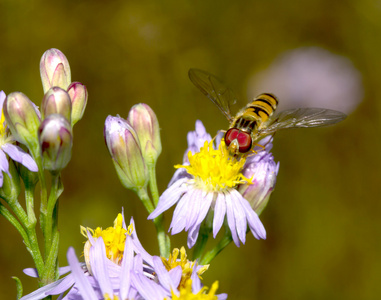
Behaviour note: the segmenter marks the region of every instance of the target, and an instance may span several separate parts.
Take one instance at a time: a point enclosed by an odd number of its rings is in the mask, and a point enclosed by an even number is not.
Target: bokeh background
[[[159,190],[164,191],[174,171],[173,166],[181,161],[186,145],[186,133],[194,128],[195,119],[201,119],[211,134],[228,127],[227,121],[214,105],[193,86],[187,76],[188,68],[195,67],[208,70],[224,80],[241,97],[241,106],[261,92],[272,92],[281,87],[280,101],[295,97],[298,107],[306,99],[313,97],[321,101],[313,106],[337,105],[348,112],[348,118],[336,126],[326,128],[284,131],[275,136],[273,153],[280,166],[276,188],[261,218],[267,230],[268,240],[258,242],[251,235],[240,249],[231,244],[214,260],[204,278],[207,285],[219,279],[219,292],[227,292],[230,299],[379,299],[381,295],[380,141],[381,25],[381,2],[373,0],[243,1],[132,1],[128,0],[112,1],[41,1],[0,0],[0,88],[7,92],[22,91],[39,106],[43,95],[39,75],[39,60],[45,50],[53,47],[65,52],[71,66],[73,80],[83,82],[89,90],[89,102],[83,119],[75,126],[73,158],[63,175],[65,191],[60,200],[59,224],[61,236],[60,263],[66,266],[66,250],[72,245],[80,255],[84,240],[79,231],[79,225],[109,227],[123,206],[127,218],[134,216],[140,239],[150,253],[158,254],[154,229],[136,195],[122,187],[115,173],[103,139],[103,127],[106,116],[119,114],[126,117],[132,105],[143,101],[153,108],[160,122],[163,150],[157,165]],[[36,281],[23,274],[21,269],[34,266],[18,232],[0,217],[0,299],[14,299],[17,292],[11,276],[20,277],[26,294],[37,287]],[[277,64],[292,51],[302,51],[307,47],[314,47],[338,60],[332,69],[316,74],[317,63],[299,68],[305,73],[289,73],[288,63],[280,63],[283,71],[277,71]],[[297,91],[284,90],[283,82],[291,78],[305,78],[292,82]],[[186,235],[180,234],[173,238],[173,246],[179,247],[185,244]],[[302,87],[313,84],[313,92]],[[172,215],[167,213],[167,227]]]

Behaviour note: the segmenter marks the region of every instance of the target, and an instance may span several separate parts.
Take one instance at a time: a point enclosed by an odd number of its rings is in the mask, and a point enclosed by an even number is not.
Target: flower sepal
[[[1,172],[2,179],[3,183],[1,188],[0,189],[0,197],[5,200],[8,204],[12,206],[12,204],[16,202],[21,191],[19,175],[15,166],[13,160],[9,161],[9,171],[8,173],[4,172]]]
[[[30,170],[22,164],[20,163],[16,166],[18,166],[18,171],[21,178],[24,184],[26,189],[29,188],[34,188],[37,183],[38,183],[39,179],[37,164],[36,167],[36,171],[32,171]]]

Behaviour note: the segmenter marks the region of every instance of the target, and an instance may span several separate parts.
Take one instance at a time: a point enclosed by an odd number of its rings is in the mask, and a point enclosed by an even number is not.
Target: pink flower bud
[[[43,55],[40,62],[40,72],[44,93],[46,93],[51,87],[56,86],[66,90],[71,82],[71,72],[69,62],[65,56],[60,50],[52,48],[46,51]]]
[[[38,130],[38,137],[41,149],[41,153],[43,160],[43,164],[44,168],[50,171],[59,171],[66,167],[71,158],[72,142],[72,130],[71,126],[66,118],[59,114],[51,114],[45,118]]]
[[[70,96],[72,104],[71,122],[72,126],[81,119],[84,113],[87,103],[88,93],[86,87],[86,86],[79,82],[72,82],[68,88],[68,92]]]
[[[130,189],[137,190],[146,187],[148,180],[148,174],[146,165],[142,155],[142,150],[140,146],[139,140],[135,131],[128,123],[126,120],[119,117],[108,116],[105,123],[104,132],[105,141],[112,158],[115,167],[120,180],[125,187]]]
[[[248,158],[244,167],[243,175],[248,178],[252,178],[252,183],[250,184],[241,185],[238,190],[242,195],[250,204],[254,211],[259,215],[267,205],[270,196],[275,187],[276,179],[279,168],[279,163],[275,163],[272,154],[266,151],[262,151],[255,155]]]
[[[40,124],[40,113],[34,103],[30,101],[27,96],[20,92],[14,92],[9,94],[4,102],[3,107],[3,112],[7,123],[9,127],[14,138],[19,142],[28,145],[29,148],[34,147],[37,143],[37,131]]]
[[[145,162],[149,165],[154,165],[157,159],[160,154],[162,149],[160,137],[160,130],[158,121],[156,116],[152,109],[146,104],[140,103],[132,107],[129,113],[127,120],[135,130],[139,139],[142,150],[143,155]]]
[[[59,114],[63,116],[70,122],[71,118],[72,103],[69,95],[66,91],[58,87],[51,87],[44,96],[42,102],[41,107],[41,111],[43,119],[52,114]]]

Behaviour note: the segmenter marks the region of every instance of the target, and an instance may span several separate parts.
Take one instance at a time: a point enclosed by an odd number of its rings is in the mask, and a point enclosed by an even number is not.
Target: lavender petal
[[[155,218],[175,204],[186,190],[187,189],[180,186],[188,179],[180,179],[167,189],[160,197],[159,202],[157,206],[153,212],[148,216],[148,219],[153,219]]]
[[[202,203],[202,192],[199,190],[195,189],[190,192],[190,199],[189,204],[187,208],[186,222],[185,231],[188,231],[190,227],[194,226],[193,225],[197,220],[199,212],[200,207]]]
[[[2,150],[6,152],[11,158],[11,159],[20,163],[33,172],[37,172],[38,170],[37,164],[35,162],[32,157],[21,148],[18,146],[9,143],[2,146]]]
[[[199,233],[200,225],[202,224],[195,224],[189,231],[187,240],[187,244],[188,248],[192,248],[195,244],[197,240]]]
[[[214,210],[213,229],[213,237],[215,238],[217,234],[221,228],[224,221],[225,216],[226,212],[226,207],[225,198],[223,194],[221,196],[220,193],[217,197],[215,204]]]
[[[227,217],[228,225],[230,229],[232,236],[233,240],[237,247],[241,246],[240,245],[240,241],[237,235],[236,224],[234,215],[234,211],[232,201],[231,196],[232,195],[229,194],[225,195],[225,199],[227,211]]]
[[[0,171],[4,172],[8,174],[9,174],[9,165],[8,160],[4,152],[0,149]]]
[[[75,253],[74,248],[70,247],[67,253],[67,259],[72,270],[72,274],[73,274],[76,285],[80,293],[84,300],[88,300],[97,299],[97,296],[91,285],[84,274],[84,273],[80,265]]]
[[[241,198],[241,203],[245,210],[249,227],[255,238],[260,239],[266,239],[266,231],[263,225],[258,216],[252,208],[247,200],[243,198]]]
[[[178,233],[184,229],[186,224],[187,207],[188,207],[190,199],[190,194],[186,192],[180,200],[175,209],[173,214],[172,221],[169,228],[172,230],[172,235]]]
[[[238,236],[242,243],[245,244],[246,236],[247,223],[246,214],[244,209],[241,203],[240,198],[243,198],[242,197],[235,189],[231,192],[234,214]]]

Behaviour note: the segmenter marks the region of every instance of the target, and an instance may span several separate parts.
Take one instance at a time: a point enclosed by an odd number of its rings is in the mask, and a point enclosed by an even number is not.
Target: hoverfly
[[[236,156],[248,154],[256,145],[261,146],[257,143],[265,137],[273,134],[280,129],[317,127],[329,125],[337,123],[346,118],[345,114],[341,112],[333,110],[320,108],[300,108],[285,110],[274,116],[278,103],[277,97],[269,93],[264,93],[259,95],[250,102],[233,117],[229,107],[237,101],[232,91],[213,75],[205,71],[197,69],[189,69],[189,77],[193,84],[198,88],[219,108],[229,121],[230,125],[224,136],[225,143],[228,148],[230,153]]]

